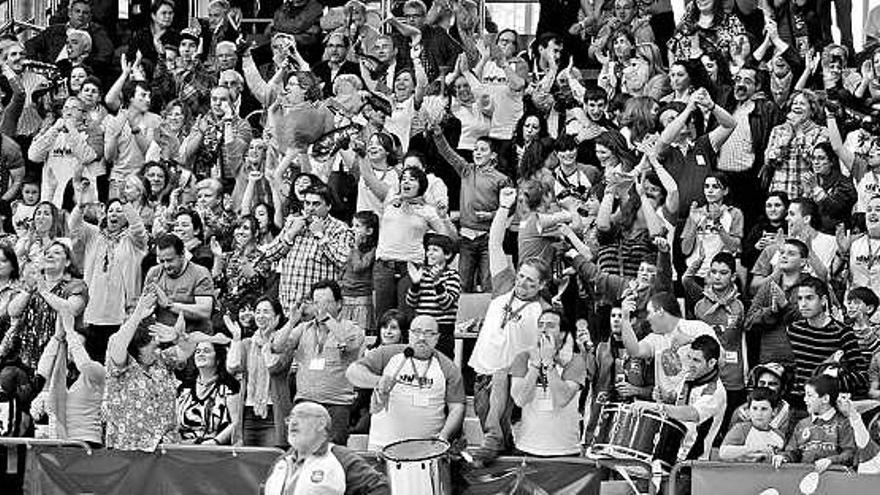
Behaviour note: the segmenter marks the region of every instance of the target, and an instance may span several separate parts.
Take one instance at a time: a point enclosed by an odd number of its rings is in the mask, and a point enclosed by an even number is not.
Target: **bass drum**
[[[629,404],[610,403],[603,406],[596,428],[593,443],[588,451],[592,457],[636,461],[645,467],[631,470],[636,475],[650,476],[652,463],[657,460],[667,473],[677,461],[678,453],[686,433],[686,428],[681,422],[651,410],[637,411]]]
[[[449,443],[440,439],[409,439],[390,444],[383,448],[381,454],[386,462],[386,470],[392,495],[451,495],[452,491],[450,465],[448,454],[450,447]]]

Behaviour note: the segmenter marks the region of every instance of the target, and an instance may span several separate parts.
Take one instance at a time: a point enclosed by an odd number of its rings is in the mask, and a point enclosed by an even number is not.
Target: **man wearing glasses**
[[[465,411],[465,394],[460,370],[450,358],[434,350],[440,336],[437,323],[433,317],[422,315],[414,318],[410,327],[408,344],[399,344],[379,347],[349,366],[345,376],[356,387],[373,389],[371,404],[371,425],[369,435],[369,449],[377,451],[394,442],[410,438],[437,438],[448,440],[460,431]]]

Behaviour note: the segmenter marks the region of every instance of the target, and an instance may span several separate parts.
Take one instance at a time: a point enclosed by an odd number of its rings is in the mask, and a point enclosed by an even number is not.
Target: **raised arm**
[[[124,366],[128,359],[128,353],[127,348],[137,329],[141,322],[148,316],[152,314],[156,304],[156,295],[150,291],[144,291],[139,300],[133,312],[117,332],[110,337],[106,355],[108,364],[113,364],[118,367]]]

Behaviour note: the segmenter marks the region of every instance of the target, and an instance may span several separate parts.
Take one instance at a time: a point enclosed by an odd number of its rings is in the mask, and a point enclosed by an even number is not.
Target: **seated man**
[[[785,380],[785,368],[779,363],[767,363],[756,366],[750,373],[750,388],[768,388],[778,397],[774,402],[774,408],[770,426],[782,432],[785,439],[789,433],[791,409],[789,403],[782,398],[786,393]],[[733,414],[731,418],[731,428],[740,422],[746,422],[750,420],[749,409],[749,403],[744,403]]]
[[[783,452],[772,457],[773,466],[778,468],[788,462],[814,463],[817,472],[821,473],[832,465],[852,466],[856,452],[856,446],[852,427],[848,419],[838,412],[834,406],[838,399],[839,389],[837,379],[827,375],[818,375],[804,385],[804,399],[809,415],[798,423]]]
[[[385,495],[391,493],[385,477],[354,452],[345,447],[330,443],[332,419],[325,408],[318,404],[310,402],[301,402],[293,408],[288,418],[288,441],[292,447],[274,466],[265,484],[265,495],[288,495],[311,494],[342,495],[346,493],[354,493],[372,495]]]
[[[718,360],[720,355],[720,345],[711,335],[700,335],[692,341],[686,355],[685,366],[685,380],[680,387],[674,405],[639,401],[633,404],[638,409],[655,409],[672,418],[683,422],[688,430],[679,452],[679,459],[708,459],[711,447],[721,425],[726,407],[726,392],[719,376]]]
[[[511,366],[511,395],[516,405],[522,408],[522,419],[513,428],[514,442],[516,449],[526,454],[545,457],[579,455],[581,451],[578,404],[575,398],[586,381],[585,360],[572,354],[574,341],[571,335],[562,331],[562,315],[556,309],[546,309],[538,319],[538,329],[541,333],[537,346],[517,355]]]
[[[369,436],[369,449],[379,451],[386,445],[409,438],[439,438],[448,440],[460,430],[463,421],[465,408],[465,395],[461,372],[452,360],[434,349],[440,336],[437,324],[433,317],[422,315],[414,318],[409,329],[409,345],[401,344],[381,346],[349,366],[345,376],[356,387],[374,389],[371,404],[372,415]]]
[[[775,452],[784,446],[784,432],[773,428],[772,421],[780,399],[774,391],[765,387],[758,387],[752,391],[746,404],[749,418],[732,426],[726,435],[720,448],[719,456],[721,460],[733,462],[769,462]]]

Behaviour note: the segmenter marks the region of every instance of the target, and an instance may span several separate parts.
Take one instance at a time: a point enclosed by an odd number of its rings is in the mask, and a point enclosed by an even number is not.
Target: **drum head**
[[[655,419],[672,427],[678,430],[683,434],[686,434],[687,429],[683,423],[675,419],[653,410],[646,409],[641,412],[642,415]]]
[[[448,442],[440,439],[407,439],[387,445],[382,451],[382,456],[389,461],[404,462],[429,460],[443,455],[449,450],[450,446]]]

